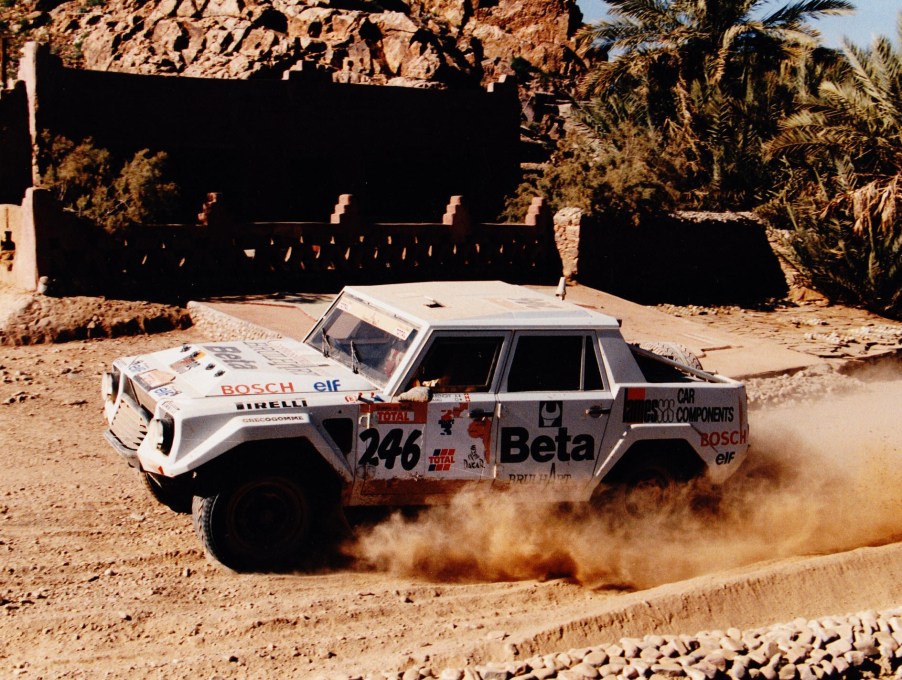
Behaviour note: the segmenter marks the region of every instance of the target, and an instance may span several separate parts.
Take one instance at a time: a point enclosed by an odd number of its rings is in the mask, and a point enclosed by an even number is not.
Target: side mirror
[[[407,402],[426,403],[432,400],[432,391],[429,387],[423,386],[416,386],[404,392],[397,397],[400,402]]]

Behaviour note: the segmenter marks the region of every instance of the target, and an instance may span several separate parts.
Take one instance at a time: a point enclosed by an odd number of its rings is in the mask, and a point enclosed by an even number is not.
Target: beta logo
[[[228,366],[229,368],[243,370],[256,370],[257,364],[242,354],[241,348],[230,346],[210,346],[204,346],[204,348],[215,356],[220,361]]]
[[[531,457],[535,461],[541,463],[549,462],[556,458],[561,462],[594,460],[595,438],[587,434],[570,435],[566,427],[559,428],[555,436],[539,435],[530,442],[528,429],[521,427],[501,427],[500,463],[522,463]]]
[[[428,472],[446,472],[450,470],[454,462],[455,449],[450,448],[444,449],[435,449],[433,455],[429,456],[429,463]]]
[[[562,425],[562,418],[563,408],[562,401],[541,401],[540,405],[538,426],[542,428],[560,428]]]
[[[313,388],[318,392],[335,392],[340,390],[340,379],[331,379],[333,380],[319,381],[313,384]]]

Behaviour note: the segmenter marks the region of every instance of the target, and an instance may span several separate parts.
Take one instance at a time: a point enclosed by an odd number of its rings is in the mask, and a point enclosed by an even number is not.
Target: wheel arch
[[[665,468],[675,480],[686,481],[704,475],[708,466],[687,437],[671,432],[667,438],[633,437],[626,436],[615,448],[611,455],[600,468],[596,476],[599,484],[618,484],[627,482],[635,471],[650,467]]]
[[[342,477],[332,464],[326,461],[317,448],[308,438],[301,436],[271,439],[245,441],[226,451],[197,470],[195,477],[195,494],[202,495],[209,493],[224,481],[245,475],[249,471],[267,469],[286,473],[295,478],[309,490],[324,495],[339,494],[343,483]]]

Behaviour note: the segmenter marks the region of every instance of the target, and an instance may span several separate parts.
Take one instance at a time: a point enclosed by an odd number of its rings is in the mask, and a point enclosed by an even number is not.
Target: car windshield
[[[409,323],[371,305],[344,293],[323,319],[319,321],[307,338],[305,343],[357,372],[381,387],[385,386],[400,363],[417,334],[417,329]]]

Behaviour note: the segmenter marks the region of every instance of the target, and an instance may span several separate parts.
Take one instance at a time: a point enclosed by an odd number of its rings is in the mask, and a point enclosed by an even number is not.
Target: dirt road
[[[860,389],[818,403],[753,412],[755,462],[732,481],[717,519],[686,516],[679,502],[641,518],[558,516],[549,509],[510,502],[491,504],[463,499],[449,509],[432,511],[411,524],[397,517],[363,533],[344,561],[315,574],[235,575],[206,561],[187,518],[155,505],[134,475],[102,439],[99,376],[115,356],[153,350],[197,338],[196,329],[160,335],[0,349],[0,677],[346,677],[427,664],[435,669],[614,640],[623,635],[765,625],[791,619],[891,607],[902,603],[902,526],[902,434],[898,425],[902,386],[899,375],[875,376]]]

